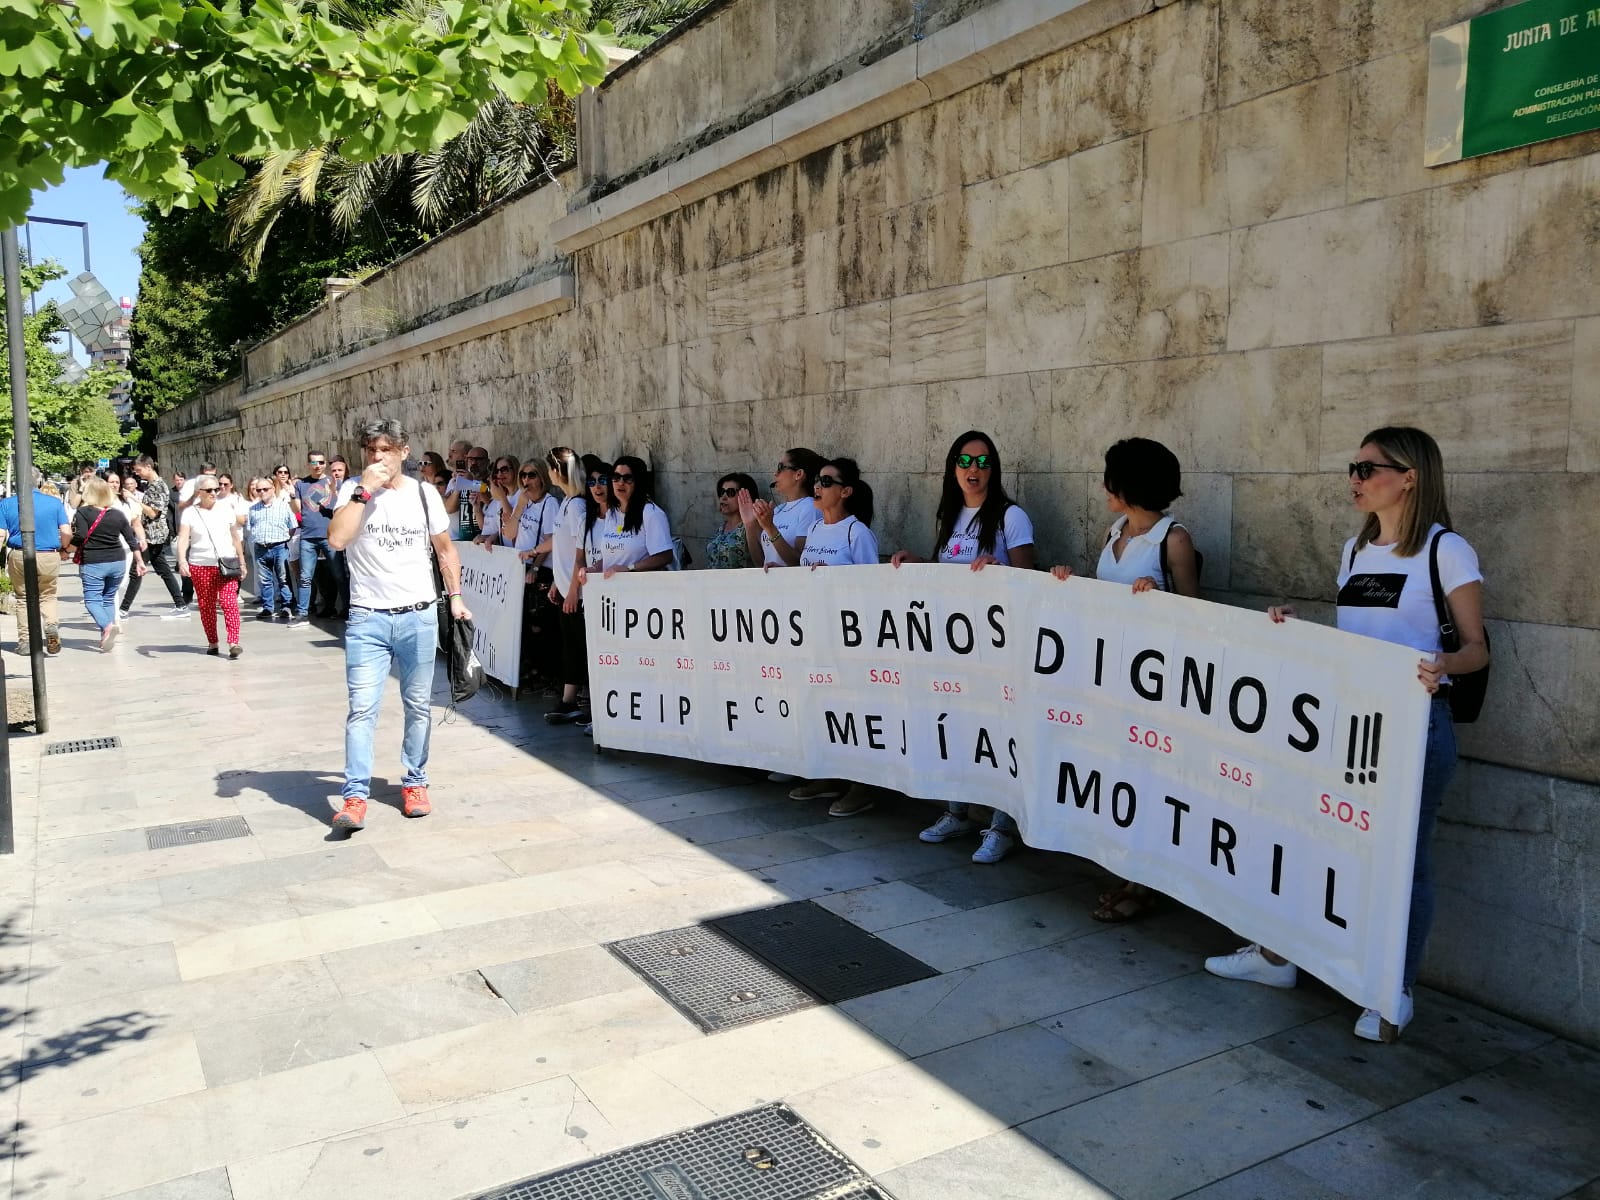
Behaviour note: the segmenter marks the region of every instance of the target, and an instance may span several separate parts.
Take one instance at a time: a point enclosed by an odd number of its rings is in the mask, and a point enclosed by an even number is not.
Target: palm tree
[[[387,155],[364,163],[343,158],[335,141],[299,152],[268,155],[255,161],[253,175],[236,189],[227,203],[229,240],[252,272],[257,269],[281,214],[294,204],[324,208],[336,229],[345,237],[380,206],[400,196],[414,226],[427,233],[438,232],[541,179],[550,179],[576,157],[576,122],[574,101],[552,83],[536,102],[515,103],[501,95],[489,100],[462,132],[431,153]],[[619,46],[640,50],[714,0],[593,0],[586,26],[609,20]],[[427,8],[427,0],[342,0],[341,17],[348,23],[393,8]]]

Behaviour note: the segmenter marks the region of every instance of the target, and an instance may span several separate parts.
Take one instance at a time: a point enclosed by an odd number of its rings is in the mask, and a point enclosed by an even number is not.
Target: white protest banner
[[[519,685],[522,627],[522,610],[526,568],[513,550],[507,547],[486,548],[471,542],[456,542],[461,564],[463,598],[472,614],[475,631],[474,649],[488,675],[515,688]]]
[[[914,796],[998,806],[1016,818],[1028,846],[1076,853],[1176,898],[1288,957],[1361,1005],[1398,1013],[1429,699],[1416,680],[1416,651],[1302,622],[1273,625],[1264,613],[1076,578],[1060,583],[1040,573],[992,567],[982,572],[928,565],[683,573],[591,580],[585,596],[597,744],[888,786]]]

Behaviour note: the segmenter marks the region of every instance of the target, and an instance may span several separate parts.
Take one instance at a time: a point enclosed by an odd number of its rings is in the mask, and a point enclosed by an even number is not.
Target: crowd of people
[[[35,500],[46,652],[60,650],[53,550],[80,560],[85,605],[100,632],[100,650],[110,650],[149,570],[159,575],[172,602],[166,616],[185,618],[197,606],[210,654],[221,653],[216,620],[221,612],[230,658],[240,655],[239,585],[254,571],[259,581],[259,620],[304,625],[318,600],[321,616],[350,619],[346,648],[353,709],[347,739],[346,808],[334,825],[358,830],[364,817],[379,677],[370,667],[405,657],[407,816],[427,812],[425,726],[433,647],[389,625],[434,603],[412,597],[448,588],[453,609],[462,612],[454,541],[517,554],[526,572],[523,678],[553,695],[546,722],[592,729],[582,592],[589,578],[685,567],[688,557],[655,493],[653,471],[639,456],[602,457],[559,446],[524,460],[461,441],[412,461],[400,426],[379,421],[362,434],[367,470],[355,481],[342,457],[313,451],[298,479],[285,464],[249,481],[243,497],[213,464],[165,479],[147,455],[118,470],[82,470],[62,495],[42,484]],[[1347,470],[1350,500],[1362,521],[1340,553],[1336,615],[1341,628],[1418,650],[1417,684],[1432,694],[1405,975],[1408,1001],[1432,918],[1431,839],[1434,819],[1456,759],[1449,696],[1452,676],[1482,670],[1488,662],[1477,557],[1451,528],[1440,448],[1421,430],[1388,426],[1364,438]],[[785,569],[934,561],[973,570],[1039,569],[1033,520],[1006,491],[1000,447],[985,432],[970,429],[953,440],[945,456],[927,544],[885,552],[873,530],[874,492],[856,460],[793,446],[777,456],[766,495],[750,472],[730,470],[715,483],[716,524],[706,532],[706,569]],[[1137,594],[1159,589],[1199,600],[1204,530],[1192,531],[1170,511],[1182,494],[1182,464],[1162,443],[1134,436],[1105,451],[1103,485],[1110,522],[1092,568],[1095,577],[1124,584]],[[346,507],[387,514],[386,532],[414,517],[413,555],[433,544],[439,579],[413,585],[399,607],[374,602],[398,596],[375,538],[367,541],[354,608],[344,551],[368,526],[335,515]],[[998,863],[1019,843],[1012,816],[976,802],[951,804],[919,836],[926,843],[977,835],[976,863]],[[805,780],[774,772],[795,801],[828,801],[830,817],[852,817],[874,807],[873,789],[845,779]],[[1206,962],[1213,974],[1283,987],[1296,983],[1295,966],[1253,944]],[[1128,880],[1100,895],[1092,916],[1107,923],[1136,919],[1158,902],[1150,889]],[[14,591],[22,591],[20,544],[15,497],[0,502]],[[1435,574],[1458,645],[1446,649],[1435,604]],[[1377,1038],[1379,1017],[1369,1010],[1356,1025],[1359,1036]],[[1290,620],[1293,608],[1273,607],[1273,621]],[[1064,581],[1074,569],[1061,563],[1051,573]],[[421,505],[402,497],[420,483]],[[357,651],[378,628],[376,649]]]

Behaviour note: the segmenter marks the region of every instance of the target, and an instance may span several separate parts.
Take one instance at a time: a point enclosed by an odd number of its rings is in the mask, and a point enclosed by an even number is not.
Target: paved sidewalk
[[[338,632],[246,623],[241,661],[203,657],[199,621],[161,621],[144,605],[113,654],[102,656],[64,572],[65,652],[49,664],[53,727],[46,738],[12,738],[19,853],[0,865],[0,1018],[11,1047],[0,1088],[12,1159],[7,1196],[163,1200],[454,1200],[774,1100],[784,1100],[898,1200],[1061,1200],[1065,1198],[1600,1197],[1600,1054],[1427,990],[1402,1044],[1386,1048],[1354,1040],[1352,1007],[1310,981],[1288,992],[1212,979],[1200,959],[1236,944],[1213,923],[1171,906],[1137,925],[1099,926],[1087,914],[1104,874],[1068,857],[1026,852],[988,868],[967,861],[974,843],[927,847],[914,838],[932,810],[897,799],[858,819],[836,820],[746,771],[594,750],[578,731],[544,727],[538,703],[478,698],[433,733],[434,816],[409,822],[398,813],[399,695],[386,695],[369,828],[347,840],[330,840],[327,824],[341,771],[344,700]],[[793,899],[812,899],[937,968],[937,978],[707,1036],[613,958],[603,943]],[[146,827],[223,816],[244,817],[250,837],[150,851]],[[116,734],[121,749],[43,757],[43,742]],[[6,627],[6,671],[26,673]]]

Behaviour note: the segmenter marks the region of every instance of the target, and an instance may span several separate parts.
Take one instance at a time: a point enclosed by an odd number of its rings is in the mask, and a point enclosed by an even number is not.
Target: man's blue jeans
[[[254,546],[254,557],[258,580],[262,611],[269,613],[291,609],[291,599],[287,576],[288,543],[284,542],[268,547]]]
[[[103,631],[117,620],[116,595],[128,567],[126,562],[120,558],[113,562],[80,564],[80,576],[85,606],[99,629]]]
[[[330,612],[339,605],[338,595],[344,587],[345,563],[343,558],[329,547],[326,537],[311,537],[302,533],[299,545],[298,571],[299,577],[294,608],[297,616],[306,617],[309,613],[311,590],[319,557],[327,559],[336,591],[334,599],[330,602],[324,596],[324,612]]]
[[[402,751],[403,786],[425,786],[431,727],[430,703],[437,651],[438,621],[436,608],[431,605],[420,611],[389,613],[351,607],[345,630],[346,672],[349,701],[345,738],[345,799],[369,796],[375,728],[384,685],[392,667],[398,673],[404,712]]]

